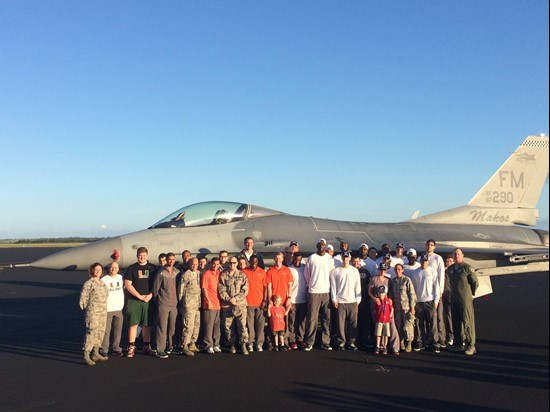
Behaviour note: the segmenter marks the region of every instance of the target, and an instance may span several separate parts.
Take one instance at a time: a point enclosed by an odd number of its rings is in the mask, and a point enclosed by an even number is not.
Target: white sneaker
[[[222,351],[219,346],[214,346],[213,349],[214,352],[217,353],[221,353]]]
[[[213,347],[209,347],[207,350],[207,353],[210,354],[214,354],[215,352]]]
[[[262,346],[257,346],[256,349],[257,352],[263,352],[263,350]]]
[[[247,348],[249,352],[253,352],[254,351],[253,344],[249,344],[248,343]]]

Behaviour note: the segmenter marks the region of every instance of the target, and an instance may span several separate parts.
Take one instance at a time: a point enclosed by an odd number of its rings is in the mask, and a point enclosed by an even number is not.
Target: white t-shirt
[[[124,284],[122,275],[118,274],[113,277],[109,275],[103,276],[101,279],[107,287],[109,291],[107,302],[107,312],[113,312],[122,310],[124,306],[124,291],[123,286]]]
[[[307,288],[306,283],[304,277],[304,270],[305,266],[302,264],[298,269],[293,265],[289,266],[289,270],[291,271],[293,278],[293,282],[291,286],[291,303],[298,304],[307,303]]]
[[[322,256],[316,253],[315,253],[309,257],[304,270],[304,276],[307,286],[308,293],[330,293],[330,272],[334,267],[334,260],[327,252]]]
[[[340,303],[361,303],[361,288],[359,271],[355,267],[349,266],[347,268],[341,267],[336,268],[331,271],[330,278],[331,284],[330,288],[331,292],[331,300]]]

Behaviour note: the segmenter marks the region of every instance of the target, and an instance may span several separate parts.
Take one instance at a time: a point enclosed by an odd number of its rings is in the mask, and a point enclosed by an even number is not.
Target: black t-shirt
[[[139,265],[139,263],[136,263],[128,267],[124,275],[124,279],[131,281],[133,286],[140,295],[147,295],[151,292],[151,288],[154,275],[156,271],[156,266],[148,262],[144,265]],[[127,294],[129,299],[137,300],[138,299],[131,294]]]

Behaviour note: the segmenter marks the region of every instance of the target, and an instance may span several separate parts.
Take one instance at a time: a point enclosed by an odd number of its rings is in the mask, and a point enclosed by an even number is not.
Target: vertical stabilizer
[[[505,162],[470,201],[468,205],[479,207],[488,207],[504,209],[522,208],[535,209],[548,174],[549,160],[549,136],[529,136],[510,156]]]

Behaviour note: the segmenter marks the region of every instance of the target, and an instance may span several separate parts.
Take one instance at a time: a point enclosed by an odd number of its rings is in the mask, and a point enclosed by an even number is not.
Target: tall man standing
[[[309,257],[304,270],[304,277],[306,282],[308,293],[308,310],[306,318],[306,344],[305,351],[310,351],[313,347],[316,335],[319,312],[321,315],[322,337],[322,349],[327,350],[332,350],[330,343],[330,272],[333,267],[333,258],[325,252],[327,244],[325,239],[320,239],[317,245],[317,252]]]
[[[345,251],[341,253],[342,259],[342,265],[331,271],[330,280],[331,299],[337,312],[337,337],[339,350],[345,350],[347,345],[347,349],[352,350],[357,350],[355,343],[357,336],[357,326],[358,304],[362,301],[361,288],[359,271],[354,267],[350,265],[351,255],[349,251]]]
[[[445,280],[445,266],[443,258],[439,255],[435,253],[436,243],[434,239],[428,239],[426,243],[426,251],[429,257],[429,264],[436,272],[439,285],[440,295],[440,301],[444,292]],[[434,315],[434,323],[438,331],[439,343],[438,341],[440,347],[445,347],[446,345],[445,341],[446,333],[444,315],[444,306],[439,304]]]
[[[250,263],[248,267],[243,270],[248,280],[249,290],[246,297],[247,303],[247,321],[249,337],[248,349],[251,353],[254,349],[254,342],[256,345],[256,350],[260,352],[263,350],[264,338],[264,332],[265,320],[264,313],[267,296],[267,292],[266,273],[263,269],[259,267],[259,258],[255,255],[251,255],[249,259]]]
[[[150,335],[149,307],[149,303],[152,298],[150,277],[152,277],[156,270],[155,266],[148,262],[148,250],[144,247],[137,248],[137,262],[127,268],[124,277],[125,288],[128,292],[127,316],[128,326],[128,339],[129,343],[127,357],[134,357],[135,353],[135,343],[138,325],[142,327],[143,351],[145,355],[154,355],[150,345],[151,333]]]
[[[451,293],[451,303],[453,330],[455,338],[455,351],[463,351],[465,345],[465,355],[472,355],[476,353],[475,345],[476,341],[474,309],[473,304],[473,297],[478,286],[478,279],[473,269],[468,264],[464,262],[464,254],[460,248],[454,249],[454,259],[455,263],[447,269],[447,273],[450,279]]]

